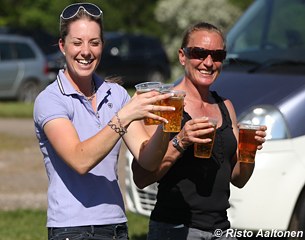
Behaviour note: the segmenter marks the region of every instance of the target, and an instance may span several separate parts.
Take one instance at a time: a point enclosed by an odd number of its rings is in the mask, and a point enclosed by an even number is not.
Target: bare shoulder
[[[232,110],[234,110],[234,107],[232,102],[230,102],[232,101],[226,98],[223,99],[223,100],[225,104],[229,111]]]
[[[237,118],[235,110],[233,104],[229,99],[225,99],[224,102],[228,110],[230,117],[232,121],[233,125],[237,124]]]

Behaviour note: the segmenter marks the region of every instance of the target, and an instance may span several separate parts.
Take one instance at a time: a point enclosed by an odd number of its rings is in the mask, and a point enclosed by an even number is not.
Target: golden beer
[[[162,121],[151,118],[146,117],[145,119],[144,117],[144,124],[147,125],[157,125],[162,123]],[[152,113],[156,115],[161,116],[161,112],[159,111],[151,111]],[[157,101],[154,105],[161,105],[161,101]]]
[[[242,162],[250,163],[254,163],[256,153],[258,144],[257,140],[255,138],[255,133],[259,128],[259,126],[255,125],[240,125],[239,130],[239,141],[238,145],[239,153],[239,161]]]
[[[144,124],[147,125],[157,125],[163,123],[162,121],[150,118],[145,118],[144,120]],[[162,92],[167,92],[171,90],[174,86],[174,84],[161,84],[159,87],[159,91]],[[161,112],[159,111],[152,111],[152,113],[156,115],[161,116]],[[161,105],[161,101],[157,101],[154,105],[159,106]]]
[[[170,106],[175,107],[175,111],[165,111],[161,112],[161,116],[169,121],[167,122],[169,123],[163,123],[163,131],[166,132],[178,132],[181,130],[182,114],[183,114],[184,100],[185,93],[184,91],[172,90],[173,91],[168,91],[174,93],[174,96],[171,97],[167,99],[161,100],[161,106]]]
[[[204,135],[203,138],[209,138],[213,141],[211,141],[207,143],[194,143],[194,156],[200,158],[210,158],[211,156],[214,143],[216,133],[217,121],[215,120],[213,121],[211,121],[213,125],[214,131]]]

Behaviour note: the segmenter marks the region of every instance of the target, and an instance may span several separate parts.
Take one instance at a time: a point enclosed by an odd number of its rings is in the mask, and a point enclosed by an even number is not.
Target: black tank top
[[[151,219],[157,221],[176,224],[184,224],[187,226],[200,229],[206,231],[212,231],[216,229],[226,229],[230,227],[226,211],[229,207],[230,186],[230,182],[233,166],[231,160],[235,153],[237,146],[237,142],[233,133],[232,124],[228,111],[222,99],[218,96],[216,92],[212,92],[213,97],[215,98],[221,111],[222,117],[222,126],[216,130],[216,136],[211,158],[209,159],[203,159],[194,157],[194,148],[192,144],[176,162],[163,178],[159,181],[157,198],[157,202],[151,215]],[[191,119],[188,113],[184,112],[183,123]]]

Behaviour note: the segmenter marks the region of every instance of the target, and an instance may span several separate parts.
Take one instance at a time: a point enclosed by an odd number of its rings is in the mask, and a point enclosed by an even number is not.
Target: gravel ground
[[[7,210],[19,208],[46,208],[46,199],[47,179],[42,160],[42,158],[34,132],[33,123],[31,119],[0,119],[0,134],[4,140],[3,144],[9,141],[10,148],[6,149],[1,148],[0,155],[0,208]],[[12,145],[17,145],[16,148],[10,146]]]
[[[0,210],[10,210],[20,208],[42,209],[46,209],[47,205],[46,195],[48,182],[41,153],[38,146],[38,142],[34,133],[34,128],[32,119],[0,119],[0,133],[1,139],[4,139],[2,146],[6,145],[6,142],[17,144],[16,148],[11,147],[7,149],[0,147]],[[121,157],[119,167],[119,178],[124,180],[124,166],[125,162]],[[120,181],[120,185],[123,192],[124,192],[124,181]]]

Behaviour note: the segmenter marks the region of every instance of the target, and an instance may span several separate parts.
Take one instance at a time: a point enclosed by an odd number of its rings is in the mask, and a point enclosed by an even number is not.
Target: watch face
[[[179,141],[177,138],[178,137],[174,137],[172,141],[173,146],[180,152],[182,153],[184,150],[181,146],[180,148]]]
[[[173,144],[175,147],[178,146],[178,142],[179,143],[177,138],[175,136],[173,139]]]

